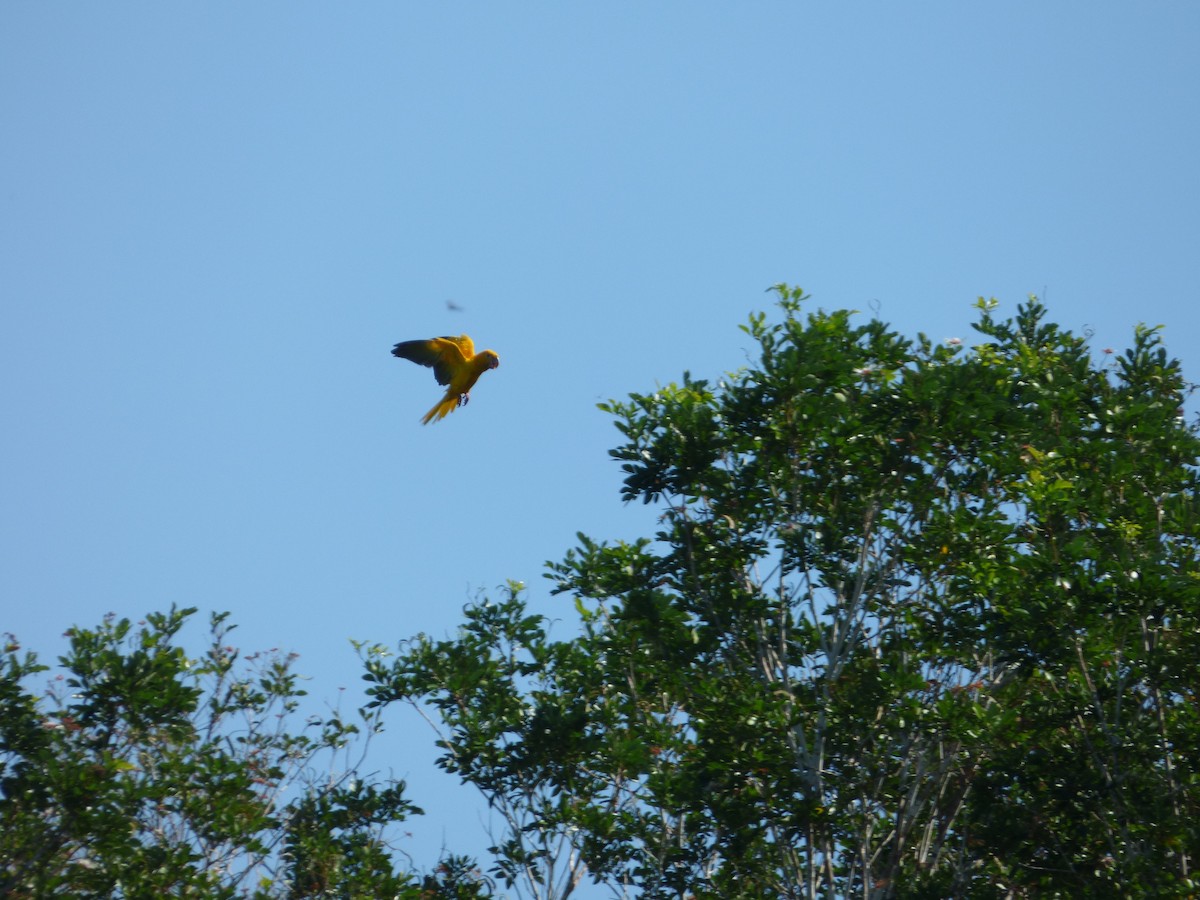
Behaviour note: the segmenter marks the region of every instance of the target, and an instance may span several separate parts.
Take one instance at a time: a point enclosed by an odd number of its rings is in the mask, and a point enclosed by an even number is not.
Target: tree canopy
[[[713,382],[693,377],[601,406],[618,427],[623,500],[655,505],[658,528],[633,542],[585,536],[546,572],[571,621],[557,637],[517,583],[466,609],[458,633],[442,639],[419,635],[399,646],[359,643],[369,701],[358,713],[293,724],[301,692],[287,656],[243,657],[229,645],[226,615],[213,616],[211,646],[189,656],[176,639],[191,609],[71,630],[64,680],[41,697],[29,685],[45,668],[10,640],[0,664],[0,894],[17,897],[485,897],[499,892],[562,900],[591,880],[614,895],[656,898],[990,898],[1112,896],[1195,897],[1200,834],[1200,506],[1197,495],[1200,430],[1184,409],[1192,388],[1155,328],[1139,327],[1125,352],[1100,351],[1052,322],[1034,297],[1005,320],[981,299],[974,342],[905,337],[881,321],[814,309],[800,290],[778,285],[778,317],[756,312],[743,330],[757,346],[751,363]],[[414,704],[437,730],[441,767],[479,790],[501,819],[486,874],[453,855],[422,877],[397,864],[388,829],[415,812],[400,783],[363,776],[351,746],[380,727],[392,703]]]
[[[443,747],[442,767],[476,786],[505,818],[493,875],[535,897],[567,897],[585,877],[644,897],[848,897],[1191,896],[1200,835],[1200,582],[1196,480],[1200,441],[1183,408],[1190,388],[1155,328],[1139,327],[1123,354],[1095,353],[1083,339],[1048,321],[1045,307],[1033,297],[1008,320],[981,299],[975,344],[903,337],[876,318],[859,324],[851,311],[808,311],[802,291],[780,285],[778,322],[755,313],[744,330],[757,343],[757,360],[715,383],[692,378],[603,406],[619,428],[624,500],[658,505],[660,529],[637,542],[607,542],[587,537],[548,570],[556,592],[573,598],[583,633],[553,640],[547,620],[528,611],[521,585],[469,610],[458,635],[445,641],[418,636],[392,657],[381,647],[367,648],[367,675],[376,704],[406,701],[427,706]]]
[[[485,884],[471,874],[469,861],[448,857],[432,875],[421,878],[397,866],[388,837],[395,824],[420,811],[405,799],[403,782],[374,779],[360,771],[364,740],[380,727],[376,714],[297,719],[303,692],[289,654],[274,652],[244,656],[232,646],[227,613],[212,615],[209,647],[200,656],[186,654],[179,633],[195,609],[150,614],[140,625],[111,616],[96,628],[72,628],[61,674],[42,697],[29,684],[48,669],[9,636],[0,666],[0,896],[15,898],[142,898],[166,896],[204,898],[475,897]]]

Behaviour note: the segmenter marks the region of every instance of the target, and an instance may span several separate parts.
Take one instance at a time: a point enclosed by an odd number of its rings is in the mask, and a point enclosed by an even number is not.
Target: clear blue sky
[[[823,307],[872,308],[905,332],[969,338],[975,297],[996,296],[1009,313],[1030,293],[1045,294],[1053,319],[1074,330],[1094,329],[1096,346],[1124,346],[1135,323],[1165,324],[1168,346],[1200,381],[1200,5],[1189,3],[528,4],[5,2],[0,12],[0,626],[52,660],[65,628],[178,604],[232,610],[243,649],[292,648],[315,697],[355,705],[361,685],[350,637],[391,644],[418,631],[450,633],[465,602],[512,577],[530,583],[533,605],[572,621],[570,603],[547,595],[541,564],[566,552],[579,529],[599,539],[648,533],[654,511],[620,504],[618,470],[605,453],[619,437],[595,403],[692,374],[708,378],[744,364],[750,340],[737,328],[777,281],[803,285]],[[431,735],[397,713],[381,767],[406,777],[429,817],[412,821],[411,852],[428,865],[439,846],[481,846],[473,796],[430,768]],[[418,422],[440,393],[429,372],[388,355],[394,341],[464,331],[500,354],[501,368],[483,375],[469,406],[432,427]]]

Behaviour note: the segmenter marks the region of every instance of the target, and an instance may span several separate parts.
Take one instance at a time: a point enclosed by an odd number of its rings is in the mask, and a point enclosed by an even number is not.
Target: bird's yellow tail
[[[422,424],[425,424],[442,419],[455,409],[459,404],[459,398],[456,396],[447,395],[432,408],[422,419]]]

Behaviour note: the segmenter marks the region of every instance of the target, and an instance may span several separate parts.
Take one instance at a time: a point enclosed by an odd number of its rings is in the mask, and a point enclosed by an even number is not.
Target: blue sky
[[[355,705],[361,685],[350,637],[392,644],[416,632],[451,633],[463,604],[511,578],[528,582],[534,606],[571,622],[570,602],[548,596],[540,573],[584,532],[598,539],[649,534],[655,511],[620,504],[618,467],[606,455],[619,436],[595,404],[681,377],[713,377],[744,364],[750,341],[738,328],[778,281],[805,286],[817,306],[872,309],[906,333],[968,339],[977,295],[995,296],[1009,313],[1030,293],[1044,294],[1055,322],[1095,332],[1095,346],[1125,346],[1135,323],[1164,324],[1167,346],[1200,382],[1200,53],[1200,5],[1181,3],[684,4],[121,3],[0,5],[0,628],[53,659],[65,628],[179,604],[232,611],[243,649],[295,649],[315,697]],[[430,768],[431,735],[397,710],[379,767],[409,779],[413,799],[432,814],[412,822],[411,853],[428,865],[440,846],[482,846],[473,796]],[[501,355],[500,369],[484,374],[467,408],[428,428],[418,421],[440,394],[430,372],[388,355],[394,341],[465,331]]]

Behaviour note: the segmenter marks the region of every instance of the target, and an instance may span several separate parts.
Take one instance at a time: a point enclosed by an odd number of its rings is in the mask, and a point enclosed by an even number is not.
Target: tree
[[[451,859],[424,881],[397,868],[387,841],[389,827],[420,811],[404,798],[402,781],[375,782],[360,773],[362,742],[381,727],[377,715],[361,711],[357,723],[336,713],[293,727],[302,695],[290,656],[275,652],[243,658],[230,644],[226,613],[211,618],[211,644],[200,658],[190,658],[175,639],[194,609],[172,610],[151,615],[137,628],[127,619],[108,618],[98,629],[70,629],[70,649],[61,661],[65,670],[43,700],[26,690],[26,682],[47,669],[9,637],[0,678],[0,894],[6,897],[370,897],[479,897],[486,884],[470,874],[470,861]]]
[[[508,823],[496,842],[495,875],[535,896],[566,897],[583,876],[647,897],[857,897],[1192,896],[1200,838],[1200,612],[1198,430],[1183,418],[1189,386],[1153,328],[1140,327],[1126,353],[1094,359],[1085,341],[1051,323],[1034,297],[1009,321],[994,318],[995,301],[979,301],[978,345],[904,338],[876,319],[858,325],[849,311],[802,313],[803,292],[780,285],[778,323],[756,313],[744,330],[758,343],[758,361],[714,385],[693,378],[604,406],[620,429],[624,500],[658,504],[661,527],[651,538],[612,544],[586,538],[548,571],[557,592],[573,596],[582,633],[554,641],[545,618],[529,614],[520,586],[471,609],[454,639],[415,638],[392,659],[382,647],[364,648],[375,704],[407,701],[432,710],[447,768],[480,789]]]

